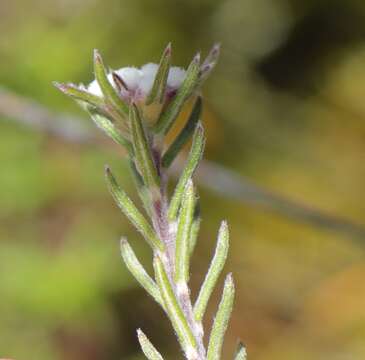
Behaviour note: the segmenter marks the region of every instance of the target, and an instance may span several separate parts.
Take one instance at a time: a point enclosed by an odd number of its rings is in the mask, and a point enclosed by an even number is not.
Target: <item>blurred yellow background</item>
[[[232,235],[230,255],[226,270],[234,273],[238,289],[235,307],[225,346],[225,359],[231,359],[237,340],[241,339],[247,347],[250,360],[360,360],[365,358],[365,239],[361,224],[365,226],[365,2],[361,0],[174,0],[0,0],[0,87],[38,103],[56,113],[66,113],[80,118],[87,129],[92,123],[77,106],[51,86],[53,80],[89,83],[92,79],[92,50],[97,47],[112,68],[158,61],[162,50],[171,40],[175,65],[186,66],[197,50],[207,51],[216,40],[222,43],[222,55],[218,66],[204,87],[204,119],[208,137],[206,157],[254,183],[283,198],[358,225],[356,231],[349,225],[336,227],[335,220],[324,226],[295,215],[293,207],[283,211],[256,199],[223,195],[230,192],[229,184],[220,184],[220,194],[200,184],[203,224],[193,264],[192,288],[196,292],[209,262],[220,220],[228,219]],[[106,140],[98,145],[70,142],[20,123],[10,114],[18,109],[20,117],[30,115],[11,101],[2,101],[0,92],[0,327],[0,357],[22,360],[143,359],[135,335],[135,329],[141,327],[167,359],[181,358],[171,327],[158,307],[139,287],[120,261],[118,239],[126,234],[146,264],[150,263],[150,251],[115,206],[104,185],[103,168],[105,162],[113,165],[128,192],[135,195],[124,159]],[[212,316],[217,306],[218,290],[209,308]],[[60,125],[61,118],[55,117],[54,123]]]

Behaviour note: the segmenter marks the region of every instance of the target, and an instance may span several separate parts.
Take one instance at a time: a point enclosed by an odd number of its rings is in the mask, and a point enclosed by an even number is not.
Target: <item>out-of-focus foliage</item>
[[[205,86],[204,119],[208,136],[207,156],[275,191],[294,199],[365,224],[365,110],[363,98],[365,87],[365,5],[364,1],[254,0],[151,1],[143,0],[2,0],[0,4],[0,84],[57,110],[83,115],[72,102],[52,88],[51,80],[89,82],[92,78],[92,48],[99,48],[113,68],[158,60],[162,49],[171,40],[174,46],[174,63],[185,66],[197,47],[207,51],[214,41],[222,41],[222,61]],[[142,258],[149,259],[149,251],[115,208],[103,181],[103,164],[111,163],[126,187],[130,184],[127,167],[118,154],[91,147],[73,146],[14,124],[6,119],[0,119],[0,357],[31,360],[60,359],[141,359],[134,329],[142,326],[153,343],[165,354],[175,359],[177,347],[169,325],[151,299],[147,298],[121,264],[118,247],[119,235],[129,235]],[[252,360],[361,359],[365,356],[365,290],[364,241],[353,242],[351,237],[323,231],[257,208],[223,199],[201,189],[203,222],[202,235],[193,264],[196,270],[191,280],[197,290],[215,242],[215,235],[222,213],[230,223],[232,242],[228,268],[236,273],[237,299],[226,348],[228,358],[233,353],[238,337],[244,341]]]

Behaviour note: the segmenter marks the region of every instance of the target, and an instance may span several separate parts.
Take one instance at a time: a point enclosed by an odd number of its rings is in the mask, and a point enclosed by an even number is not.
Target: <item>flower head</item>
[[[154,63],[147,63],[140,68],[132,67],[125,67],[118,70],[109,72],[107,76],[109,81],[118,92],[121,97],[126,101],[139,103],[145,101],[152,89],[159,65]],[[174,66],[169,69],[167,78],[165,95],[168,99],[173,96],[181,85],[186,75],[186,71],[179,67]],[[87,91],[94,95],[102,97],[103,94],[97,80],[93,80],[87,87]]]
[[[159,64],[149,62],[141,67],[124,67],[115,71],[107,70],[98,51],[94,50],[94,69],[95,79],[89,85],[55,84],[61,91],[72,97],[90,113],[94,121],[110,135],[111,128],[115,139],[115,127],[122,132],[123,137],[128,141],[131,132],[129,118],[131,107],[137,106],[144,123],[153,128],[156,133],[167,133],[181,112],[184,105],[191,97],[195,95],[216,64],[219,52],[219,45],[215,45],[202,63],[199,53],[195,56],[186,70],[182,68],[171,65],[171,45],[169,44],[164,50]]]

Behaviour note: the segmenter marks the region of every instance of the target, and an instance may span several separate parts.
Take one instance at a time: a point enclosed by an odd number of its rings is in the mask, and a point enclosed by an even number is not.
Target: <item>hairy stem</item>
[[[208,350],[204,346],[202,320],[208,301],[226,259],[228,247],[228,230],[225,222],[221,228],[216,251],[194,309],[188,284],[189,278],[189,260],[195,244],[200,221],[199,207],[195,193],[192,177],[203,155],[205,140],[203,127],[200,121],[202,105],[201,97],[198,97],[186,125],[178,135],[168,149],[164,151],[165,137],[180,115],[185,104],[190,98],[195,97],[202,83],[216,64],[219,52],[219,46],[215,45],[203,63],[200,62],[200,53],[196,55],[186,71],[179,75],[171,73],[173,79],[181,81],[180,85],[169,85],[171,54],[170,43],[164,51],[151,88],[148,92],[140,82],[135,90],[130,89],[127,79],[117,73],[107,71],[98,50],[94,51],[94,69],[96,81],[94,85],[98,86],[102,96],[94,89],[67,84],[55,84],[61,91],[74,98],[89,112],[97,126],[116,142],[127,150],[136,187],[149,219],[147,219],[120,186],[108,166],[106,170],[106,180],[110,191],[118,206],[141,234],[153,250],[153,263],[156,279],[152,279],[125,238],[121,239],[121,252],[127,267],[143,287],[161,306],[170,320],[187,360],[195,360],[220,359],[224,333],[227,327],[233,303],[234,287],[231,275],[227,278],[222,298],[211,333]],[[173,195],[169,198],[167,189],[168,181],[167,170],[192,135],[192,144],[186,163],[175,188]],[[143,351],[149,360],[162,360],[162,356],[140,329],[137,334]],[[147,76],[142,67],[140,71]]]
[[[161,180],[161,184],[159,189],[160,193],[155,197],[158,199],[153,201],[152,221],[156,232],[161,240],[165,245],[165,251],[160,254],[160,256],[172,288],[174,296],[181,308],[183,314],[189,327],[191,332],[195,338],[196,348],[189,351],[185,349],[185,353],[187,360],[206,360],[206,350],[203,341],[203,330],[201,324],[195,320],[193,312],[193,307],[188,286],[185,281],[177,283],[174,281],[175,273],[175,265],[176,261],[175,256],[176,225],[175,220],[169,220],[168,211],[168,198],[167,191],[168,175],[161,166],[158,170]],[[160,160],[161,152],[154,149],[154,155]],[[159,160],[155,162],[159,165]]]

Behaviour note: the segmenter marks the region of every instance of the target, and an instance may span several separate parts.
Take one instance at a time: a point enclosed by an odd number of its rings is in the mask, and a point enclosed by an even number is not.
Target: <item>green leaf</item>
[[[111,104],[116,111],[121,115],[124,116],[128,115],[128,106],[121,98],[117,93],[115,89],[110,82],[108,78],[106,70],[102,60],[101,56],[95,48],[94,53],[94,69],[95,77],[105,98],[106,101]]]
[[[144,181],[145,185],[152,189],[160,186],[160,181],[154,161],[152,157],[152,153],[149,142],[146,135],[142,122],[141,116],[139,111],[137,107],[133,104],[130,109],[130,117],[132,140],[137,167],[141,174]]]
[[[197,198],[195,202],[194,219],[191,228],[189,246],[189,253],[190,257],[191,257],[195,248],[197,241],[199,233],[201,221],[200,212],[200,208],[199,199]]]
[[[177,299],[174,292],[167,274],[164,268],[164,266],[159,256],[154,256],[154,267],[156,276],[156,280],[160,290],[165,306],[166,311],[177,335],[180,343],[183,349],[186,354],[191,354],[192,351],[196,351],[197,347],[196,341]]]
[[[133,150],[132,145],[121,133],[118,128],[114,125],[112,121],[102,115],[97,114],[97,113],[89,111],[90,115],[92,119],[96,125],[101,130],[118,144],[126,148],[129,153],[133,153]]]
[[[134,162],[132,159],[129,159],[129,163],[133,179],[137,188],[138,192],[144,187],[144,182],[142,177],[138,171]]]
[[[234,295],[235,291],[234,286],[233,279],[231,274],[229,274],[225,281],[223,293],[213,325],[210,336],[208,347],[207,356],[207,360],[220,360],[221,358],[222,347],[225,333],[228,326],[228,324],[233,307]]]
[[[138,329],[137,332],[138,339],[144,354],[148,360],[163,360],[162,356],[161,355],[156,349],[147,337],[142,331],[141,329]]]
[[[136,228],[143,236],[145,239],[154,250],[157,249],[163,251],[165,247],[161,240],[157,236],[155,232],[151,226],[126,194],[120,187],[113,176],[109,167],[106,167],[106,179],[109,190],[116,202],[119,207]]]
[[[195,131],[192,144],[185,167],[181,175],[177,184],[173,195],[171,199],[169,208],[168,212],[168,216],[171,221],[175,220],[181,201],[187,181],[191,178],[198,164],[201,159],[203,153],[205,141],[203,128],[201,124],[198,124]]]
[[[148,215],[149,216],[151,217],[151,210],[152,206],[151,201],[152,200],[149,192],[147,187],[145,185],[142,177],[138,171],[134,162],[133,159],[129,158],[128,160],[132,175],[139,196]]]
[[[214,44],[208,55],[204,61],[200,68],[200,80],[199,82],[200,84],[208,77],[215,66],[217,64],[220,53],[220,44],[216,43],[218,44]]]
[[[104,105],[104,99],[100,97],[90,93],[85,90],[80,88],[73,84],[67,84],[55,82],[53,82],[54,86],[58,88],[60,91],[76,100],[84,102],[95,107],[102,108]]]
[[[246,350],[242,343],[240,342],[238,345],[236,353],[233,360],[246,360],[247,356]]]
[[[191,227],[193,222],[195,202],[194,188],[191,179],[187,183],[184,193],[181,210],[179,217],[178,222],[176,237],[175,268],[175,280],[177,284],[186,284],[188,280],[189,274],[189,261],[190,255],[189,250],[190,243]]]
[[[208,54],[203,63],[202,66],[213,63],[214,64],[216,64],[218,60],[220,54],[220,50],[221,46],[220,43],[215,43]]]
[[[219,230],[217,244],[214,256],[211,262],[210,266],[200,290],[197,300],[194,306],[194,316],[197,321],[202,322],[203,317],[210,297],[220,275],[222,271],[227,257],[229,245],[229,235],[227,222],[223,221],[221,225]]]
[[[188,120],[182,130],[170,146],[163,156],[162,161],[162,166],[166,168],[170,166],[185,144],[186,144],[193,134],[201,115],[202,109],[202,100],[200,96],[198,96]]]
[[[149,276],[144,268],[137,258],[133,250],[129,244],[126,238],[123,237],[120,242],[121,252],[122,257],[128,269],[144,289],[154,298],[156,302],[163,306],[163,302],[160,293],[159,289],[153,279]]]
[[[187,69],[186,76],[183,82],[177,92],[175,96],[168,105],[161,115],[154,129],[156,133],[167,133],[170,128],[173,124],[180,112],[185,102],[193,92],[199,79],[200,59],[200,54],[197,54]]]
[[[155,101],[162,103],[164,99],[165,95],[167,80],[170,68],[171,62],[171,43],[169,43],[165,49],[161,58],[159,65],[153,84],[152,88],[148,96],[146,101],[146,105],[148,105]]]

